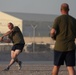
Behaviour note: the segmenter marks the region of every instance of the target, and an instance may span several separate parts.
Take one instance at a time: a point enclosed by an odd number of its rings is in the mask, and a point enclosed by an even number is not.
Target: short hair
[[[63,3],[62,5],[61,3],[61,10],[69,11],[69,5],[67,3]]]
[[[13,23],[9,22],[8,24],[12,25],[13,26],[14,26]]]

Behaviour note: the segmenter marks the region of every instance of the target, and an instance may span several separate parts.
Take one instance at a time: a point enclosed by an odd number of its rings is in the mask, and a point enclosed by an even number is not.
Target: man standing
[[[69,75],[75,75],[75,68],[74,70],[75,62],[75,41],[74,43],[76,36],[76,19],[71,16],[70,16],[68,12],[69,12],[69,5],[67,3],[63,3],[61,6],[61,9],[60,10],[62,15],[58,16],[55,20],[53,24],[53,26],[50,32],[51,36],[54,40],[56,40],[54,51],[54,66],[52,71],[52,75],[58,75],[59,70],[60,66],[64,64],[64,62],[65,62]]]
[[[2,41],[5,36],[8,36],[13,43],[13,46],[11,50],[11,60],[8,66],[6,66],[8,67],[4,69],[4,71],[8,71],[13,63],[16,62],[18,63],[19,67],[20,70],[21,68],[21,66],[22,62],[18,60],[17,56],[22,52],[24,45],[25,44],[23,36],[18,26],[14,26],[12,23],[8,23],[8,25],[9,31],[2,35],[4,36],[0,37],[0,41]]]

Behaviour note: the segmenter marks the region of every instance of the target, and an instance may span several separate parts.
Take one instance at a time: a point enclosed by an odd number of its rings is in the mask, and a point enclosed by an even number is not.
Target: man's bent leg
[[[20,53],[20,50],[14,50],[16,51],[11,51],[11,60],[8,66],[9,67],[15,62],[17,57]]]
[[[11,59],[9,64],[7,68],[3,70],[8,71],[12,64],[14,64],[14,61],[15,63],[17,56],[22,52],[19,50],[14,50],[16,51],[11,51]]]
[[[18,64],[18,69],[20,70],[22,66],[22,62],[18,60],[18,58],[16,56],[15,62],[19,63]],[[18,56],[21,52],[21,50],[16,50],[15,52],[17,55]]]

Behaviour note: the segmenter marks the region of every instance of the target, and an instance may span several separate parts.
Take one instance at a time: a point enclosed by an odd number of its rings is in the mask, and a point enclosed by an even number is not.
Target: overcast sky
[[[60,15],[60,6],[61,4],[66,2],[67,3],[68,3],[70,7],[70,12],[68,13],[76,18],[76,0],[0,0],[0,11],[11,12],[16,12],[29,13],[45,14],[53,14]]]

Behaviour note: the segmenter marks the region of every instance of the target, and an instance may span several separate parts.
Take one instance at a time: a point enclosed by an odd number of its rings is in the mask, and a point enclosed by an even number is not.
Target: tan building
[[[4,33],[9,30],[7,26],[8,23],[11,22],[15,25],[18,26],[19,26],[19,27],[22,31],[22,20],[16,17],[10,15],[3,12],[0,12],[0,32],[3,33]]]

